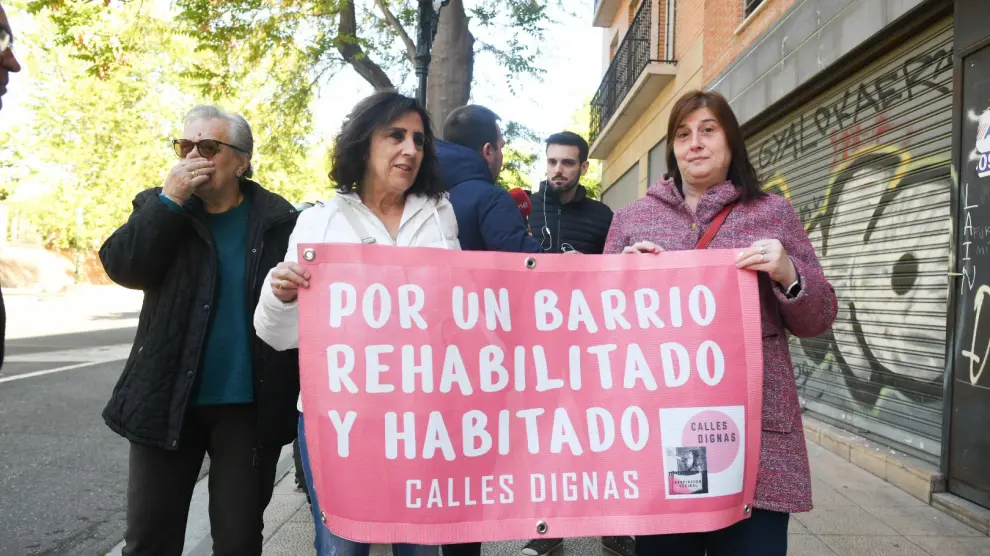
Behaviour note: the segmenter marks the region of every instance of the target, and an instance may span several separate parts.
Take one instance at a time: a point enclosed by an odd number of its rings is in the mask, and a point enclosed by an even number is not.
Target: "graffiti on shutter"
[[[945,21],[826,92],[748,142],[750,155],[768,191],[786,196],[799,215],[839,299],[840,313],[831,331],[815,339],[791,338],[792,357],[803,403],[810,410],[842,423],[851,430],[871,432],[934,460],[940,452],[947,290],[947,269],[950,246],[952,23]]]

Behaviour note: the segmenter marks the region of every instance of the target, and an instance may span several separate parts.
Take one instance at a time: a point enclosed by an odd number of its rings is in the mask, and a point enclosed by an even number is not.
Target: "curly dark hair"
[[[423,147],[423,159],[416,178],[405,194],[422,194],[438,199],[446,190],[440,171],[436,153],[436,141],[430,117],[423,106],[415,99],[393,92],[378,92],[364,99],[357,104],[345,120],[339,133],[335,138],[330,175],[338,191],[343,193],[360,192],[368,161],[372,136],[379,129],[390,124],[408,112],[418,113],[423,121],[425,139]]]

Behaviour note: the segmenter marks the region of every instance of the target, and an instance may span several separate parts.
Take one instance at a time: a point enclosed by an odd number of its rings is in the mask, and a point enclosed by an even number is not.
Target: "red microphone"
[[[509,193],[512,197],[524,218],[527,222],[532,212],[532,205],[528,194],[522,189],[517,187],[509,190]]]

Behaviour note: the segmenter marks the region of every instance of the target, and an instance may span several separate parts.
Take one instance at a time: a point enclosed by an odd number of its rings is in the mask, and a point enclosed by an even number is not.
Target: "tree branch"
[[[399,36],[404,43],[406,48],[406,56],[410,63],[415,66],[416,62],[416,47],[413,41],[397,18],[392,14],[384,0],[375,0],[375,4],[381,9],[387,22]]]
[[[369,59],[361,47],[358,40],[354,0],[342,0],[340,4],[339,21],[337,39],[337,48],[344,60],[350,64],[360,76],[373,86],[376,91],[394,91],[395,89],[391,81],[378,64]]]

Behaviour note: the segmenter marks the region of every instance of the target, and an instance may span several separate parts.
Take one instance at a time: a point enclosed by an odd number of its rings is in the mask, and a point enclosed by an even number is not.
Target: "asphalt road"
[[[126,345],[133,341],[134,328],[7,341],[7,358],[0,375],[0,556],[92,556],[105,554],[123,537],[127,467],[127,443],[107,428],[101,419],[101,412],[124,364],[123,360],[104,362],[109,358],[126,356]],[[47,374],[36,373],[65,367],[69,369]]]

